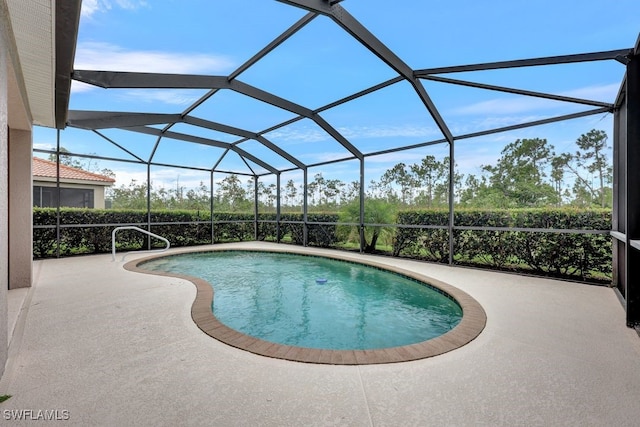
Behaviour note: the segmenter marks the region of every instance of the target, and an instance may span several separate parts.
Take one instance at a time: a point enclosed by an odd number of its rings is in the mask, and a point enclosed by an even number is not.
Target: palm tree
[[[382,199],[370,198],[364,200],[364,224],[380,224],[382,225],[368,225],[364,227],[364,253],[375,253],[377,241],[380,237],[392,233],[392,227],[387,227],[382,224],[393,224],[396,220],[396,206]],[[358,197],[356,199],[344,206],[340,213],[340,218],[341,222],[354,223],[360,223],[360,202]]]

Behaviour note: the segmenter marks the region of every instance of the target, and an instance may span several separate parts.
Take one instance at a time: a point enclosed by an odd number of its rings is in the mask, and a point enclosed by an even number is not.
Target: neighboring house
[[[105,188],[114,184],[115,180],[110,177],[97,174],[60,164],[60,207],[94,208],[101,209],[105,208]],[[40,207],[54,207],[58,206],[57,193],[57,166],[55,162],[34,157],[32,165],[33,185],[33,206]]]

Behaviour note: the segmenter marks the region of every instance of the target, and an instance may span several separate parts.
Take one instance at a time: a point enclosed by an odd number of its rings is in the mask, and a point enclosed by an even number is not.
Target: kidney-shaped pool
[[[371,265],[322,256],[277,252],[236,250],[212,250],[153,257],[128,263],[126,269],[187,278],[197,286],[198,292],[192,311],[193,318],[203,331],[228,344],[263,355],[298,361],[339,364],[359,364],[392,362],[417,359],[444,353],[467,343],[480,333],[486,321],[484,312],[477,302],[465,293],[449,285],[419,276],[411,272],[379,265]]]

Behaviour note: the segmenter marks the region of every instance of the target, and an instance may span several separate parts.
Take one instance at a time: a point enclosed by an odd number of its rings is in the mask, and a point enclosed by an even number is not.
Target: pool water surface
[[[462,309],[454,299],[438,289],[399,274],[360,264],[319,257],[280,253],[239,251],[215,251],[168,256],[144,263],[142,267],[148,270],[184,274],[204,279],[213,286],[215,295],[212,305],[212,312],[218,320],[229,327],[250,336],[278,344],[319,349],[344,350],[364,350],[404,346],[428,340],[446,333],[458,325],[462,317]]]

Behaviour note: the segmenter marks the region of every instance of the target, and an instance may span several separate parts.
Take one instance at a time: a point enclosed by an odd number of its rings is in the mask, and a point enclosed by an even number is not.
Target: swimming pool
[[[192,308],[192,317],[203,331],[228,344],[263,355],[307,362],[344,364],[380,363],[421,358],[443,353],[471,341],[484,327],[484,313],[477,302],[461,291],[442,283],[431,283],[413,273],[355,262],[291,253],[237,250],[199,251],[156,257],[131,262],[125,267],[136,271],[188,278],[198,287],[198,296]]]

